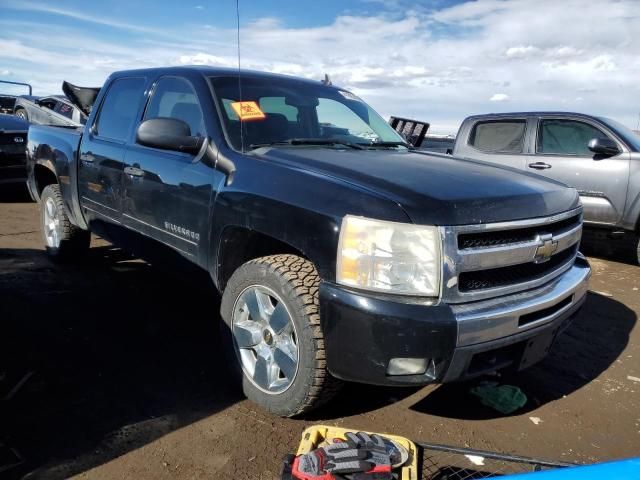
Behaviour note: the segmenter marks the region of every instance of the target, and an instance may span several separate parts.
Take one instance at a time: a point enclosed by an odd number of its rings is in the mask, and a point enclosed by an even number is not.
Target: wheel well
[[[46,186],[58,183],[55,174],[51,170],[46,167],[42,165],[35,165],[34,170],[34,176],[38,197],[40,197],[42,192]]]
[[[293,254],[301,257],[306,258],[303,253],[294,247],[282,241],[268,235],[241,227],[230,227],[224,230],[218,253],[218,269],[217,273],[218,287],[223,292],[227,282],[236,269],[248,261],[265,256],[277,254]]]

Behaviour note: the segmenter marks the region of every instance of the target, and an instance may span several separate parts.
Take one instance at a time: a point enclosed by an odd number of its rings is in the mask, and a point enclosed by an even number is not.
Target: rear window
[[[67,104],[59,101],[54,110],[57,113],[64,116],[69,119],[72,119],[73,113],[73,107]]]
[[[125,142],[128,138],[135,122],[137,112],[142,99],[145,82],[144,78],[122,78],[114,81],[109,89],[107,93],[97,120],[95,132],[98,136]]]
[[[469,144],[479,150],[492,153],[506,153],[517,154],[523,152],[524,139],[526,124],[525,120],[506,120],[502,121],[491,121],[479,122],[475,124],[470,135]]]

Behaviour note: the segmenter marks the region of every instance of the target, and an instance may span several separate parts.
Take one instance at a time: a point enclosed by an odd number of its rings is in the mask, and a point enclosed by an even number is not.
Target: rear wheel
[[[15,111],[15,115],[20,118],[24,119],[25,121],[29,121],[29,118],[27,113],[25,109],[21,108],[19,108]]]
[[[237,378],[241,381],[243,392],[248,398],[272,413],[282,416],[298,415],[316,408],[331,399],[339,389],[341,382],[330,375],[326,368],[324,339],[320,324],[318,295],[319,277],[312,263],[296,255],[275,255],[249,261],[234,272],[225,289],[222,300],[221,311],[223,319],[223,340]]]
[[[41,195],[41,221],[43,238],[48,255],[55,260],[71,260],[83,256],[88,250],[90,243],[90,232],[77,227],[70,222],[63,204],[60,188],[56,183],[45,187]]]

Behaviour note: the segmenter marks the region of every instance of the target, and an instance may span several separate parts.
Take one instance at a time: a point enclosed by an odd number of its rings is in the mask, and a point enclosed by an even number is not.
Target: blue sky
[[[408,116],[430,121],[435,132],[453,133],[462,119],[469,114],[502,111],[543,109],[578,111],[612,116],[635,129],[640,111],[640,43],[636,40],[640,16],[637,0],[536,0],[419,1],[393,0],[258,1],[240,0],[243,66],[318,79],[328,72],[335,83],[355,91],[384,115]],[[36,94],[58,93],[63,79],[82,85],[100,85],[110,72],[121,69],[161,65],[202,64],[232,66],[236,63],[235,0],[163,2],[143,0],[96,2],[64,0],[0,0],[0,78],[32,83]]]

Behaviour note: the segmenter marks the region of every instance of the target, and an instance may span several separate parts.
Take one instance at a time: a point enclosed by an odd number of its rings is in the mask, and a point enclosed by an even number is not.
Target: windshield
[[[636,152],[640,152],[640,136],[636,133],[630,129],[618,122],[614,120],[604,117],[600,117],[599,119],[609,126],[620,136],[628,143],[632,150]]]
[[[321,84],[314,85],[308,82],[292,79],[273,77],[267,78],[243,77],[241,83],[242,97],[240,99],[238,77],[212,77],[211,81],[216,95],[227,139],[235,150],[250,149],[272,144],[341,146],[383,148],[404,148],[406,142],[370,107],[350,92]]]

